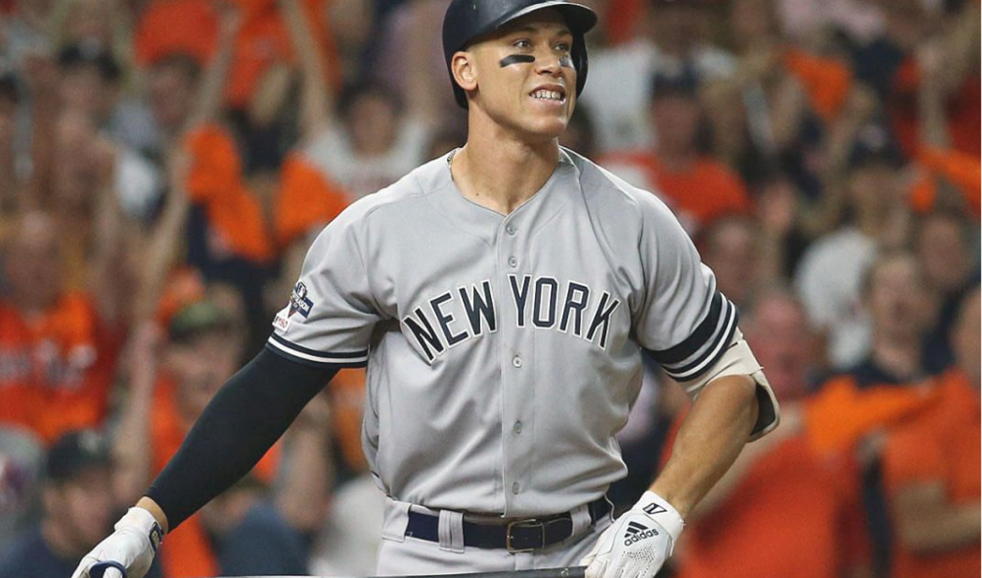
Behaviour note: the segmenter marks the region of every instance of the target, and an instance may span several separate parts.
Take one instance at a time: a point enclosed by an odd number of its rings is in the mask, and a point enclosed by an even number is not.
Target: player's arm
[[[291,424],[305,406],[337,372],[336,366],[299,363],[267,348],[228,381],[210,403],[192,429],[178,452],[152,484],[147,494],[115,525],[116,531],[92,550],[81,562],[72,578],[88,577],[93,567],[101,564],[111,567],[104,576],[111,578],[115,569],[118,577],[141,578],[148,569],[160,540],[167,531],[174,528],[211,500],[247,474]]]
[[[732,375],[719,378],[709,383],[695,402],[683,422],[675,441],[672,456],[649,490],[673,505],[684,520],[689,514],[730,467],[742,450],[757,419],[758,407],[755,394],[756,384],[749,376]]]
[[[768,455],[776,448],[789,438],[801,432],[801,415],[800,407],[795,406],[789,407],[785,405],[781,407],[781,427],[755,443],[746,445],[740,452],[735,461],[711,488],[708,493],[698,501],[698,505],[690,510],[685,519],[689,521],[698,520],[714,512],[716,508],[724,504],[760,459]]]
[[[694,246],[668,208],[650,195],[637,197],[639,219],[637,231],[641,270],[645,284],[632,305],[633,325],[640,344],[665,372],[685,389],[694,402],[676,438],[672,457],[658,478],[638,502],[603,533],[593,551],[582,561],[587,567],[587,578],[653,577],[669,556],[684,526],[684,519],[735,461],[744,445],[774,429],[778,420],[778,405],[761,369],[737,327],[737,308],[717,290],[713,272],[703,265]]]

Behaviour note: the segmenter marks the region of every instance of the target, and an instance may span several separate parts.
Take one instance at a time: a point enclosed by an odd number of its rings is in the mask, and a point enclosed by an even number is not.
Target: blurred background
[[[741,326],[784,406],[783,423],[775,433],[747,447],[734,467],[692,516],[665,577],[977,577],[980,573],[980,3],[973,0],[582,0],[599,12],[601,23],[589,37],[589,79],[563,143],[669,203],[717,276],[719,289],[741,308]],[[274,313],[285,305],[312,237],[349,203],[388,185],[418,165],[464,144],[466,119],[452,97],[439,38],[446,0],[0,0],[0,578],[66,578],[161,469],[220,385],[264,344]],[[250,475],[166,537],[152,572],[166,578],[272,574],[372,575],[381,517],[381,498],[368,474],[359,443],[364,374],[345,369],[311,405]],[[664,462],[688,400],[653,364],[620,441],[631,474],[608,494],[618,508],[631,506]]]

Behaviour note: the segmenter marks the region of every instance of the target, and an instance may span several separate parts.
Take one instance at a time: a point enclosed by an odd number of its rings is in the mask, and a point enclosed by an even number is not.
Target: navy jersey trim
[[[708,315],[683,342],[668,349],[659,351],[646,350],[651,357],[660,364],[668,375],[678,381],[686,381],[698,378],[722,356],[731,341],[736,329],[738,318],[737,308],[720,293],[716,291]]]
[[[267,342],[265,349],[283,359],[309,367],[342,369],[347,368],[365,368],[368,362],[346,362],[342,363],[336,362],[329,362],[313,361],[305,358],[299,357],[287,351],[278,348]]]
[[[363,367],[367,366],[368,353],[367,349],[355,352],[334,352],[330,353],[317,351],[297,345],[275,334],[271,334],[270,338],[267,342],[266,348],[292,360],[300,362],[306,365],[321,366],[350,367]]]

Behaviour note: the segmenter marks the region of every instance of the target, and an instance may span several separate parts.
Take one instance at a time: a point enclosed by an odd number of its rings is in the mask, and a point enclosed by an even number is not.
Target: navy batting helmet
[[[587,53],[584,36],[597,22],[597,15],[588,7],[565,0],[453,0],[446,12],[443,27],[443,46],[448,70],[457,103],[464,108],[468,107],[465,91],[454,80],[451,65],[453,55],[466,47],[477,38],[529,13],[546,8],[557,8],[566,20],[574,39],[571,56],[577,72],[576,95],[580,94],[585,84],[588,66]]]

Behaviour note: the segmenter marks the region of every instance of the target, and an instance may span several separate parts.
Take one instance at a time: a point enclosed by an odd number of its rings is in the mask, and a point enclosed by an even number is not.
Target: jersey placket
[[[520,208],[502,221],[497,239],[499,286],[507,295],[506,301],[515,305],[504,309],[512,319],[502,319],[501,349],[502,455],[502,487],[504,494],[504,512],[506,516],[518,507],[531,482],[533,443],[535,377],[535,364],[534,337],[528,329],[529,323],[528,315],[531,308],[531,286],[523,286],[523,280],[528,273],[528,249],[526,245],[529,235],[522,223],[528,223],[527,211]],[[525,308],[520,306],[524,298]]]

